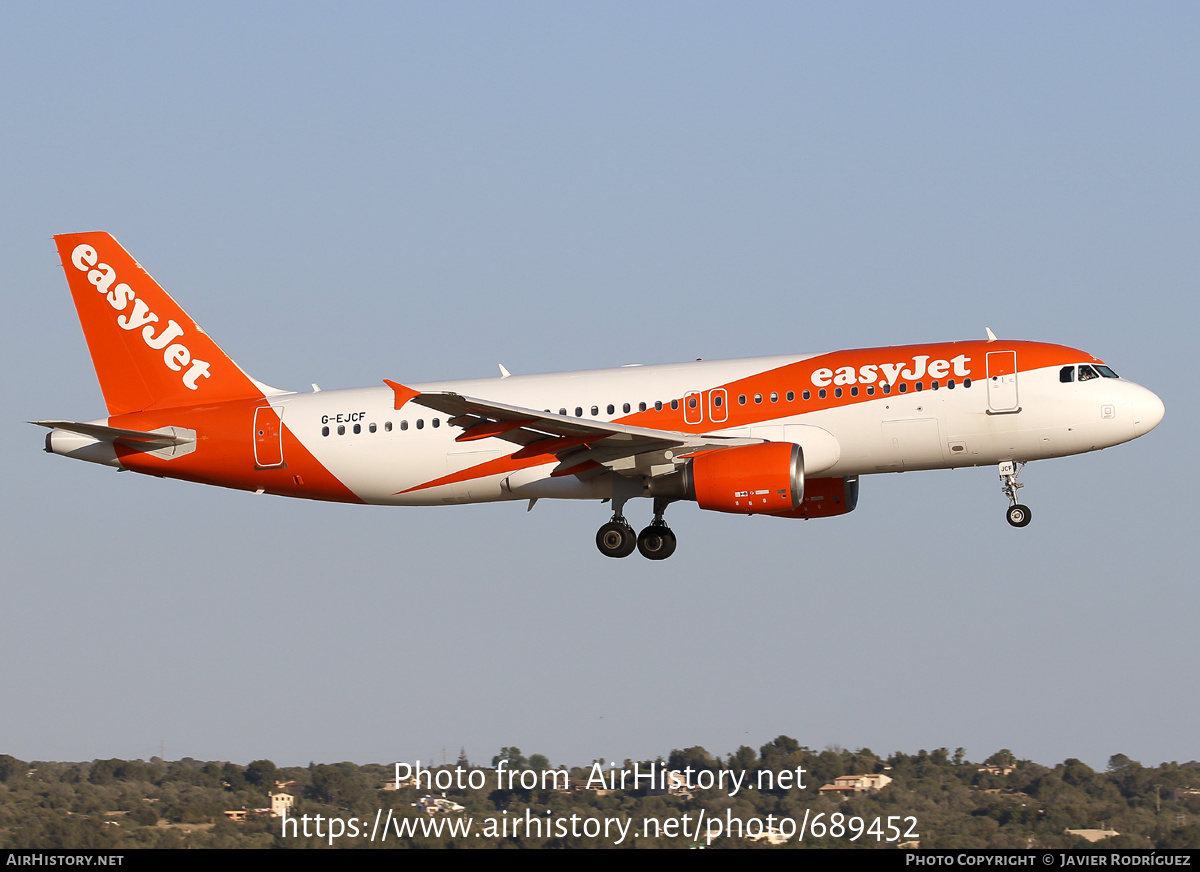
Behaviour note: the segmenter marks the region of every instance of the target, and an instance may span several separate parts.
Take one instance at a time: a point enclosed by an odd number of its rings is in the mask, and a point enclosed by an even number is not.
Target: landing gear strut
[[[1018,481],[1018,477],[1026,464],[1026,462],[1015,463],[1011,461],[1006,461],[999,464],[999,473],[1003,483],[1002,491],[1009,499],[1010,505],[1006,513],[1007,522],[1014,527],[1025,527],[1030,523],[1032,514],[1029,508],[1017,502],[1017,491],[1024,485]]]
[[[664,560],[674,552],[677,544],[675,536],[663,519],[666,506],[671,500],[659,497],[654,498],[654,517],[650,524],[637,535],[621,512],[628,497],[614,498],[614,512],[609,522],[603,525],[596,534],[596,543],[599,550],[606,557],[622,558],[630,555],[636,548],[645,557],[652,560]]]
[[[600,528],[596,536],[596,544],[601,553],[607,557],[622,558],[629,556],[637,546],[637,537],[631,526],[623,515],[623,509],[626,502],[640,492],[640,488],[627,484],[625,479],[619,478],[614,488],[613,501],[613,514],[609,522]]]
[[[655,560],[663,560],[669,557],[674,553],[677,543],[675,535],[665,523],[663,517],[668,501],[657,496],[654,500],[654,516],[650,525],[641,531],[637,538],[637,547],[641,554],[648,559]]]

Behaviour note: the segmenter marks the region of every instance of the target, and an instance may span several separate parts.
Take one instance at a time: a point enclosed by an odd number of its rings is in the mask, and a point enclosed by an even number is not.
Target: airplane
[[[1006,516],[1013,528],[1027,526],[1032,512],[1018,501],[1019,475],[1027,462],[1088,452],[1130,441],[1158,426],[1165,412],[1161,399],[1086,352],[1056,344],[999,340],[989,328],[984,340],[532,375],[512,375],[501,365],[501,377],[410,385],[386,378],[378,387],[296,393],[266,386],[242,371],[111,235],[96,231],[54,237],[109,414],[92,421],[45,420],[47,452],[151,475],[284,496],[361,504],[427,506],[514,500],[577,499],[611,502],[612,515],[595,536],[602,555],[621,559],[636,550],[653,561],[670,557],[678,543],[663,514],[675,500],[695,501],[703,510],[806,520],[847,514],[857,507],[861,475],[995,464],[1009,505]],[[629,499],[651,498],[653,520],[637,535],[623,513]]]

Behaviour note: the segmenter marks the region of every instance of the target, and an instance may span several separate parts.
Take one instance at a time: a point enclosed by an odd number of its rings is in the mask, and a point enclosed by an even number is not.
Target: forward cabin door
[[[996,414],[1020,412],[1018,401],[1016,351],[999,351],[986,353],[989,412]]]
[[[275,468],[283,465],[282,436],[281,419],[284,407],[272,407],[267,406],[255,409],[254,426],[254,451],[256,468]]]

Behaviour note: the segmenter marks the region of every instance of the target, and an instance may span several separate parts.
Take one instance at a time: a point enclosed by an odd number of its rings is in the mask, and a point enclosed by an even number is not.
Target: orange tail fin
[[[110,416],[145,410],[260,397],[276,391],[258,383],[245,374],[110,234],[99,232],[55,236],[57,246]]]

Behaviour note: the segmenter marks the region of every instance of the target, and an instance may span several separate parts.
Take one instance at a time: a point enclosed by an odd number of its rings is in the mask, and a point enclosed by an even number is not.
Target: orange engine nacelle
[[[790,518],[807,518],[827,517],[849,513],[854,510],[857,504],[859,492],[858,475],[845,477],[813,479],[807,480],[800,506],[794,510],[770,513],[776,516]]]
[[[802,450],[799,445],[783,442],[770,442],[699,453],[693,458],[689,468],[690,486],[700,507],[704,509],[743,514],[772,514],[797,510],[801,507],[805,492]]]

